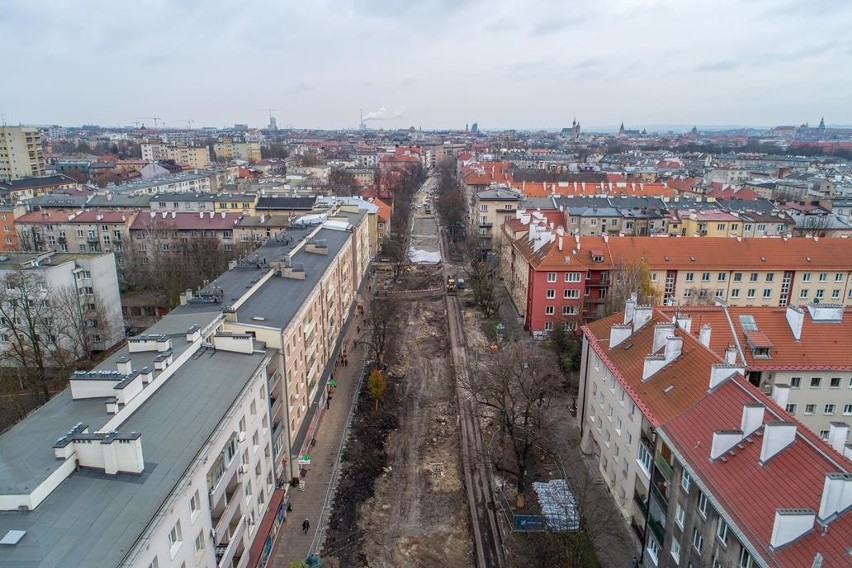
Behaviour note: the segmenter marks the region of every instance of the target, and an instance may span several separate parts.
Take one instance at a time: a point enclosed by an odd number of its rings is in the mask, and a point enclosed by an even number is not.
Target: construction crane
[[[164,120],[160,117],[141,117],[145,120],[153,120],[154,122],[154,128],[158,128],[158,121],[162,121]]]
[[[194,128],[192,127],[195,122],[194,120],[190,119],[186,119],[187,127],[188,130],[192,130]]]

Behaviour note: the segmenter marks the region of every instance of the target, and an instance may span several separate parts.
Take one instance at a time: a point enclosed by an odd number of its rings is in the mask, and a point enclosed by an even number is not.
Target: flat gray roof
[[[70,388],[63,391],[0,436],[0,494],[12,495],[29,493],[62,464],[61,460],[56,459],[52,447],[53,443],[79,422],[87,423],[93,432],[105,424],[113,417],[106,412],[105,398],[72,400]],[[146,331],[146,335],[163,334],[172,337],[172,351],[176,360],[189,346],[184,336],[191,325],[207,326],[219,316],[219,312],[200,312],[178,313],[172,312]],[[148,367],[157,377],[161,372],[154,370],[153,361],[159,355],[157,351],[130,353],[126,345],[98,365],[95,370],[116,370],[118,358],[129,357],[134,370]]]
[[[237,398],[265,357],[265,353],[239,354],[205,349],[185,363],[121,428],[122,432],[141,432],[145,470],[142,475],[121,474],[111,478],[95,470],[72,473],[34,512],[0,512],[0,535],[9,530],[26,530],[27,534],[17,545],[0,547],[0,565],[13,568],[29,568],[118,566],[133,547]],[[194,535],[184,535],[185,545],[190,545]],[[44,448],[53,452],[49,444]],[[78,419],[69,417],[71,423]]]
[[[293,265],[300,264],[305,268],[305,280],[299,280],[276,276],[270,279],[237,310],[237,321],[248,324],[254,323],[283,329],[295,315],[330,264],[350,237],[350,232],[327,229],[321,229],[314,237],[326,241],[328,248],[328,255],[323,255],[305,252],[303,248],[293,256]],[[264,321],[254,322],[253,317],[263,317]]]

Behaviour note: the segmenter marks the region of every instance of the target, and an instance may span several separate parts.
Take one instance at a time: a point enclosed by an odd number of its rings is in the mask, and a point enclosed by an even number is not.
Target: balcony
[[[479,227],[485,228],[489,228],[493,226],[493,222],[491,221],[480,221],[478,224]]]
[[[228,536],[228,528],[234,516],[234,511],[240,509],[238,505],[241,499],[242,491],[242,484],[234,482],[225,494],[225,498],[222,503],[217,504],[212,513],[212,519],[215,530],[214,543],[218,545]],[[218,511],[222,513],[217,515]]]
[[[218,502],[224,495],[240,464],[240,460],[235,456],[226,467],[221,478],[210,494],[210,502],[214,504]]]
[[[658,542],[662,546],[665,541],[665,530],[664,528],[657,519],[656,520],[652,514],[648,521],[648,525],[655,536]]]
[[[236,566],[240,566],[240,560],[244,554],[243,538],[246,528],[246,516],[242,515],[229,524],[227,532],[228,537],[227,541],[217,545],[215,554],[217,561],[217,565],[221,567]]]
[[[667,484],[661,480],[655,480],[655,483],[650,486],[651,490],[651,494],[662,511],[668,511],[668,491]]]
[[[657,453],[655,457],[655,464],[658,470],[663,477],[668,481],[672,480],[673,475],[673,471],[672,467],[664,458],[661,453]]]
[[[99,243],[99,239],[97,235],[88,235],[86,238],[86,242],[94,244]]]

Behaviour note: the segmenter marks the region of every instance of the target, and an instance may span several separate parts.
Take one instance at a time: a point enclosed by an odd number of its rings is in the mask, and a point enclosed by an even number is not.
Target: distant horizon
[[[738,130],[770,131],[775,128],[789,126],[801,127],[804,123],[787,122],[771,125],[721,124],[705,124],[651,123],[635,125],[624,123],[625,129],[635,131],[645,130],[648,134],[664,134],[673,133],[678,134],[688,132],[694,127],[700,132],[720,132]],[[134,124],[101,124],[94,122],[88,122],[77,125],[32,123],[25,122],[12,124],[7,121],[2,126],[18,126],[40,128],[53,128],[82,129],[86,127],[96,127],[102,129],[130,129],[134,130],[144,128],[152,132],[185,131],[199,131],[207,129],[225,130],[232,129],[237,125],[247,124],[249,130],[268,130],[268,124],[257,126],[240,122],[223,126],[202,125],[191,128],[180,126],[162,126],[154,127],[143,123],[138,127]],[[478,129],[482,134],[513,131],[522,132],[558,132],[571,126],[529,127],[488,127],[477,124]],[[322,131],[339,132],[348,131],[363,132],[357,125],[337,128],[302,126],[294,126],[290,128],[286,125],[277,127],[278,131],[292,130],[297,131]],[[618,132],[622,123],[585,126],[581,125],[581,133],[593,133],[608,134]],[[415,125],[415,132],[465,132],[465,126],[469,127],[474,121],[462,126],[421,128]],[[387,127],[368,126],[366,132],[390,131],[408,131],[412,125],[405,126],[388,124]],[[826,129],[852,129],[852,124],[834,124],[826,122]],[[820,121],[813,124],[807,122],[809,128],[816,128]]]

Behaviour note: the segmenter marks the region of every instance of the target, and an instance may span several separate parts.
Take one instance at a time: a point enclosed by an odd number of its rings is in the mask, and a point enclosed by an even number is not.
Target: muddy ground
[[[460,468],[456,404],[443,298],[403,299],[394,340],[386,355],[388,388],[377,411],[365,389],[362,393],[345,453],[340,484],[335,501],[322,556],[338,559],[341,566],[408,567],[447,565],[467,566],[472,563],[473,547]],[[434,267],[413,267],[394,287],[398,289],[422,289],[442,285],[440,270]]]

